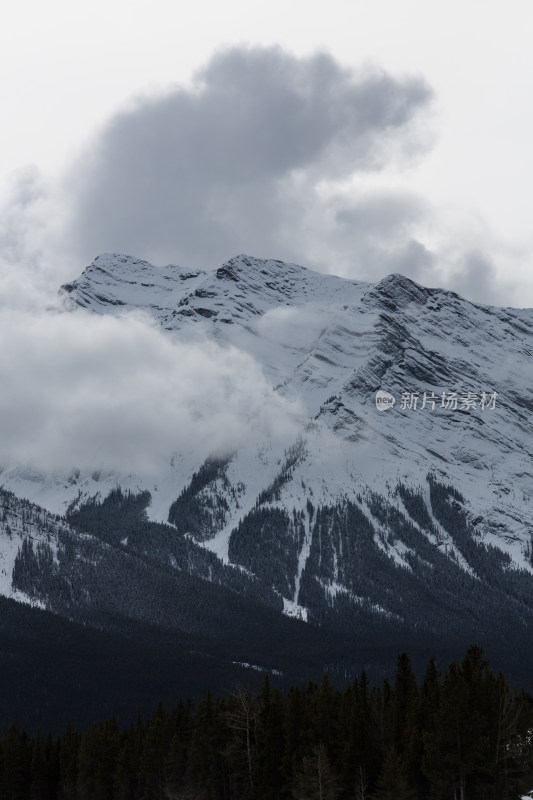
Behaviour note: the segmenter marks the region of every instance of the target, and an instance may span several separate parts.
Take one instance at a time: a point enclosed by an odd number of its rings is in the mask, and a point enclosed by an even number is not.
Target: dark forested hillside
[[[334,689],[327,678],[281,692],[265,678],[261,690],[252,694],[241,685],[223,697],[208,695],[197,701],[183,699],[169,711],[160,703],[149,719],[138,718],[125,729],[112,717],[80,732],[69,726],[59,740],[40,732],[31,737],[12,725],[0,741],[0,799],[5,800],[53,800],[81,798],[105,800],[350,800],[445,800],[452,797],[473,800],[516,800],[533,785],[532,697],[511,692],[503,675],[492,673],[479,647],[471,647],[460,663],[453,662],[442,676],[432,658],[418,683],[407,654],[398,656],[394,681],[372,686],[364,672],[343,689]]]
[[[303,512],[287,511],[266,501],[245,514],[229,540],[229,554],[235,564],[227,566],[176,526],[147,520],[148,493],[132,494],[118,489],[68,512],[68,521],[51,520],[28,503],[21,510],[20,548],[13,569],[12,588],[79,626],[77,632],[95,629],[94,648],[83,649],[74,633],[72,673],[60,673],[66,685],[74,685],[76,670],[86,674],[94,651],[93,677],[103,666],[97,654],[115,651],[104,632],[127,638],[132,672],[146,670],[143,641],[164,641],[180,665],[182,691],[202,692],[216,683],[222,690],[243,677],[241,663],[250,665],[245,675],[276,674],[280,686],[328,673],[334,685],[365,669],[374,681],[389,673],[395,652],[408,647],[418,676],[430,652],[444,662],[458,657],[471,640],[479,641],[496,667],[504,669],[512,686],[527,688],[531,679],[530,662],[533,609],[533,580],[525,571],[511,568],[501,550],[485,545],[474,533],[457,491],[429,476],[428,482],[433,518],[419,492],[399,484],[389,501],[376,493],[332,506],[307,506]],[[14,641],[18,659],[35,675],[48,668],[51,685],[56,685],[54,656],[44,645],[44,628],[55,629],[61,622],[30,608],[16,612],[12,605],[4,620],[5,641]],[[0,655],[6,686],[25,701],[18,705],[8,702],[5,721],[34,726],[41,723],[41,709],[50,709],[48,680],[25,682],[22,672],[10,671],[10,645]],[[298,600],[308,611],[308,624],[280,614],[283,596],[296,594],[296,562],[306,536],[310,549],[299,579]],[[34,619],[38,640],[48,653],[39,658],[27,631],[9,631],[9,625],[18,615]],[[114,704],[112,681],[108,696],[85,705],[83,721],[98,719]],[[223,481],[224,465],[216,463],[193,479],[201,491],[212,474]],[[70,715],[68,693],[58,693],[54,701],[59,725]],[[10,520],[21,502],[10,496],[7,513]],[[214,671],[212,679],[205,665],[211,660]],[[392,554],[402,552],[401,564]],[[114,692],[123,691],[118,680]]]
[[[14,723],[32,733],[38,728],[60,733],[69,721],[79,728],[113,714],[124,724],[138,708],[147,714],[161,698],[168,704],[179,698],[200,696],[209,685],[214,693],[222,693],[239,681],[253,688],[259,686],[264,673],[244,668],[227,657],[225,643],[206,645],[206,640],[193,635],[160,629],[131,620],[115,618],[108,619],[108,630],[70,621],[57,615],[0,597],[0,728],[5,729]]]

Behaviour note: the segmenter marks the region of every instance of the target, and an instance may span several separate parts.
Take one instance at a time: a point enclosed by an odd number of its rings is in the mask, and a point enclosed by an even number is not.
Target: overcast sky
[[[0,95],[2,106],[0,161],[0,383],[0,435],[6,460],[69,470],[76,462],[120,468],[146,457],[149,441],[154,462],[167,455],[169,430],[174,431],[173,447],[209,447],[223,428],[235,439],[251,435],[244,410],[251,409],[271,433],[290,430],[298,410],[275,399],[249,357],[197,342],[191,357],[140,318],[125,323],[41,313],[63,282],[76,278],[99,252],[125,252],[154,262],[212,269],[239,252],[290,260],[321,271],[373,281],[397,270],[426,285],[450,287],[474,301],[533,307],[533,233],[531,222],[533,171],[533,11],[529,0],[431,0],[332,0],[328,2],[227,0],[178,4],[162,0],[94,0],[90,3],[27,0],[3,6],[0,24]],[[205,406],[205,398],[223,398],[224,408]]]
[[[371,280],[397,270],[425,283],[447,285],[478,301],[533,305],[533,236],[530,219],[532,177],[533,12],[527,0],[456,2],[330,0],[329,4],[302,2],[197,2],[185,5],[158,0],[78,3],[27,1],[4,8],[0,36],[2,139],[0,167],[4,205],[0,228],[0,250],[12,304],[23,276],[50,286],[77,275],[98,252],[121,250],[156,261],[212,268],[237,252],[291,259],[322,270]]]

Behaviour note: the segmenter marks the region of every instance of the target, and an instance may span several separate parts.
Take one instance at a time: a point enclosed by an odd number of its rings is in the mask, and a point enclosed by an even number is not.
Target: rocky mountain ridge
[[[113,549],[150,560],[150,569],[179,570],[343,636],[380,631],[379,640],[406,632],[430,642],[443,635],[453,649],[475,641],[493,642],[497,652],[512,651],[515,665],[520,662],[533,622],[533,370],[533,310],[478,306],[449,291],[425,288],[400,275],[390,275],[374,285],[313,272],[297,265],[240,255],[213,271],[188,271],[172,265],[157,267],[126,255],[100,255],[78,279],[62,287],[66,313],[122,315],[141,311],[157,322],[169,337],[184,341],[202,339],[242,351],[257,362],[275,392],[303,408],[295,436],[289,441],[253,442],[198,462],[194,453],[170,453],[161,474],[148,476],[75,470],[69,475],[43,475],[6,466],[0,475],[0,485],[67,518],[74,530],[84,531]],[[4,595],[16,590],[32,600],[30,573],[51,562],[43,547],[42,564],[36,568],[30,554],[10,548],[11,565],[18,556],[18,580],[15,590],[4,575]],[[111,499],[120,487],[125,509],[136,509],[131,531],[119,536]],[[396,401],[383,411],[375,402],[379,391]],[[33,600],[51,608],[58,600],[34,592]]]

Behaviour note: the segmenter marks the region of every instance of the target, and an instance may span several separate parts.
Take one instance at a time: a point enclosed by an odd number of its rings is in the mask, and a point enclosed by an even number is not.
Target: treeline
[[[282,600],[272,587],[261,585],[258,580],[232,565],[224,565],[216,555],[200,545],[185,533],[192,532],[197,539],[202,539],[197,528],[190,522],[193,518],[207,530],[209,521],[217,509],[223,509],[225,501],[219,497],[216,501],[209,498],[200,499],[193,493],[203,490],[206,481],[219,477],[223,479],[228,460],[220,461],[208,459],[198,473],[194,474],[191,484],[171,507],[170,519],[173,525],[153,522],[147,518],[146,509],[152,500],[148,491],[138,493],[124,492],[118,487],[112,490],[105,499],[93,498],[80,506],[67,512],[67,520],[73,528],[90,534],[115,548],[147,560],[155,567],[171,568],[173,572],[187,573],[215,584],[226,586],[235,593],[260,600],[264,604],[280,610],[284,607]],[[157,575],[153,580],[154,590],[148,594],[154,594],[158,582]],[[203,502],[203,512],[199,510]]]
[[[372,688],[364,673],[342,692],[333,688],[325,676],[321,684],[291,689],[285,694],[271,688],[267,678],[256,698],[241,689],[222,699],[208,696],[197,703],[182,702],[170,712],[160,705],[148,722],[138,721],[122,731],[114,720],[95,725],[80,735],[69,727],[61,740],[39,734],[30,738],[12,726],[0,742],[0,800],[205,800],[413,800],[516,800],[533,785],[533,705],[529,695],[512,693],[502,674],[492,674],[480,648],[471,646],[461,664],[452,663],[442,677],[431,659],[422,682],[418,684],[407,654],[398,658],[395,682]]]

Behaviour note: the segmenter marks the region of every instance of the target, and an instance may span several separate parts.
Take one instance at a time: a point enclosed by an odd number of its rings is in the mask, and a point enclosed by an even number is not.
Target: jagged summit
[[[337,303],[342,294],[347,302],[358,302],[361,295],[360,288],[368,285],[330,275],[319,273],[302,266],[271,259],[258,259],[242,253],[226,261],[220,268],[210,271],[191,271],[175,265],[158,267],[130,256],[115,254],[104,254],[97,257],[83,272],[79,279],[64,285],[60,290],[70,306],[80,306],[97,313],[120,312],[130,309],[143,309],[156,314],[164,327],[169,330],[180,329],[184,319],[198,321],[212,319],[216,326],[253,319],[280,305],[302,305],[310,302]]]
[[[404,307],[411,303],[423,305],[432,294],[434,290],[428,289],[399,273],[394,273],[388,275],[376,284],[371,292],[372,296],[379,297],[392,310]]]
[[[151,298],[153,307],[158,306],[158,295],[166,297],[167,302],[159,304],[170,306],[179,293],[178,302],[186,295],[201,297],[236,295],[239,286],[254,295],[261,291],[273,301],[307,302],[314,297],[326,297],[344,292],[348,301],[364,299],[368,305],[375,301],[387,310],[406,309],[411,304],[420,306],[428,304],[429,310],[437,310],[443,302],[453,302],[475,307],[493,308],[469,302],[452,291],[440,288],[428,288],[400,273],[391,273],[375,283],[342,278],[329,273],[319,273],[307,267],[275,259],[258,258],[245,253],[235,255],[214,270],[187,269],[175,264],[156,266],[134,256],[116,253],[104,253],[97,256],[84,270],[79,278],[63,285],[59,292],[76,304],[96,311],[104,304],[119,306],[133,306],[146,305]],[[143,288],[143,298],[127,287]]]

